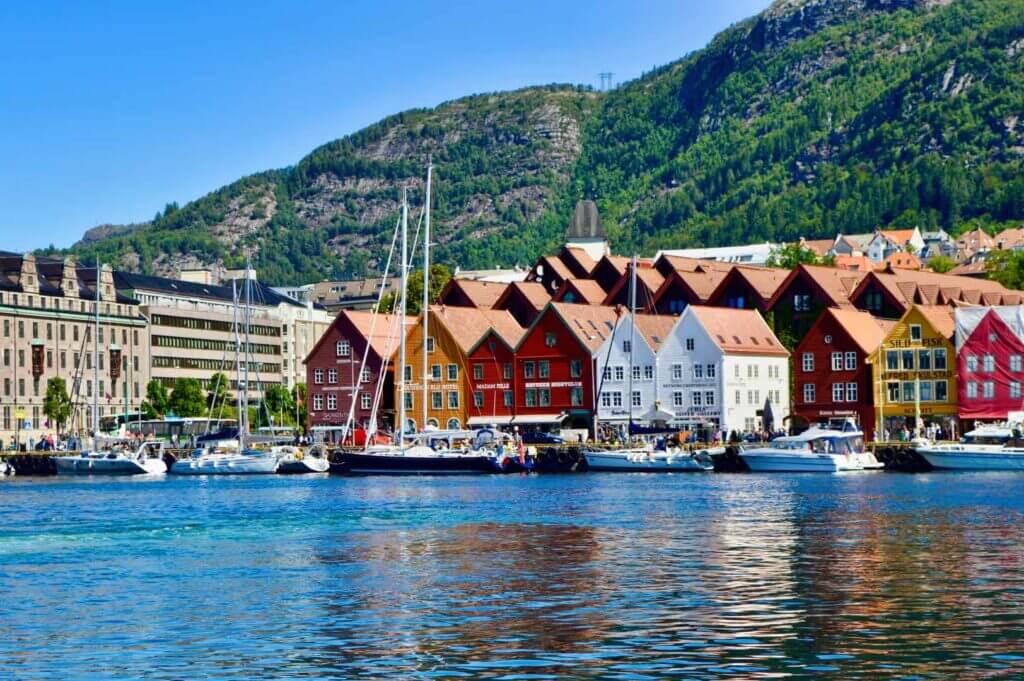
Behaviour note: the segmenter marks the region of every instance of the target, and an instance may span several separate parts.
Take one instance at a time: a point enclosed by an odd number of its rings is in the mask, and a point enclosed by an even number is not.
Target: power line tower
[[[607,91],[612,88],[613,84],[614,72],[600,72],[599,75],[601,83],[600,88],[601,91]]]

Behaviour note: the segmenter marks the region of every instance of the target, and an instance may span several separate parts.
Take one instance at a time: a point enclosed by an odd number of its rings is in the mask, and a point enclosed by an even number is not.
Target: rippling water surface
[[[875,475],[834,476],[678,475],[590,475],[397,479],[382,478],[28,479],[0,481],[0,678],[51,679],[98,678],[448,678],[525,679],[562,678],[1021,678],[1024,663],[1024,476],[996,474]]]

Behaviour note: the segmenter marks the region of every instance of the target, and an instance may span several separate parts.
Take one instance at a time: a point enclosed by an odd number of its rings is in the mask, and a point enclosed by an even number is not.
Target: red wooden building
[[[1024,411],[1024,398],[1021,393],[1024,380],[1024,341],[1007,322],[1008,318],[1015,327],[1020,328],[1020,307],[999,307],[986,310],[966,309],[957,311],[958,334],[966,329],[969,333],[957,351],[958,399],[958,415],[961,421],[988,420],[1007,420],[1010,411]],[[964,423],[964,431],[969,430],[970,424]],[[971,324],[976,324],[972,330],[968,329]]]
[[[873,439],[876,419],[873,374],[867,360],[877,349],[893,326],[893,322],[879,320],[862,311],[846,308],[827,308],[822,312],[793,353],[793,413],[812,424],[819,423],[840,426],[849,419],[855,420],[867,438]]]
[[[378,428],[389,428],[393,420],[393,371],[388,360],[399,343],[399,317],[360,311],[341,311],[327,331],[322,336],[306,358],[307,406],[307,426],[344,426],[347,420],[352,402],[354,386],[358,388],[355,393],[354,425],[365,426],[371,418],[373,395],[383,370],[386,374],[382,402],[377,411]],[[415,323],[415,319],[406,319],[406,327]],[[356,384],[361,372],[363,380]]]
[[[611,307],[553,302],[549,304],[526,332],[516,349],[513,386],[515,405],[514,423],[525,429],[550,429],[559,425],[572,428],[591,428],[593,419],[595,387],[594,380],[595,354],[614,330],[619,310]]]
[[[489,315],[490,329],[468,348],[467,361],[469,369],[466,373],[470,398],[467,409],[467,427],[474,427],[490,425],[505,426],[511,424],[515,411],[514,373],[515,369],[515,349],[526,330],[507,312],[491,311]]]

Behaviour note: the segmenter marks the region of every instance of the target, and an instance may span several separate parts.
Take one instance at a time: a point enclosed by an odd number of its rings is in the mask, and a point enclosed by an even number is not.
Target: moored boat
[[[270,451],[277,457],[278,463],[277,473],[285,474],[298,474],[325,473],[329,471],[330,466],[325,445],[321,444],[316,444],[305,450],[299,447],[288,445],[273,447]]]
[[[724,448],[700,449],[693,452],[677,448],[657,449],[653,447],[635,447],[624,449],[613,450],[589,449],[583,451],[590,471],[624,472],[700,472],[713,470],[712,455],[720,450],[724,453]]]
[[[248,449],[244,450],[227,447],[218,447],[198,451],[191,457],[178,460],[171,467],[169,472],[175,475],[207,475],[272,474],[277,472],[278,460],[271,452]]]
[[[1024,448],[1019,437],[1009,425],[984,425],[965,434],[959,443],[945,444],[922,443],[915,447],[916,452],[927,461],[934,469],[985,471],[1024,471]]]
[[[159,441],[145,441],[135,447],[133,442],[115,442],[109,450],[87,451],[78,454],[53,457],[58,474],[115,475],[139,475],[162,474],[167,472],[167,466],[163,458],[163,443]]]
[[[822,429],[814,427],[799,435],[779,437],[761,447],[740,450],[739,455],[752,472],[832,472],[880,469],[884,466],[865,448],[862,433],[858,431],[841,431]]]

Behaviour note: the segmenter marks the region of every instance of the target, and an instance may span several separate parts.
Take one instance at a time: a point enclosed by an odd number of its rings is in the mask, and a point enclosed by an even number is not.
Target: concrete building
[[[64,379],[73,404],[73,415],[64,430],[71,432],[93,430],[92,405],[98,397],[98,414],[103,417],[138,411],[148,381],[150,348],[146,325],[136,301],[116,292],[110,267],[100,269],[100,302],[96,302],[97,269],[78,266],[73,260],[50,259],[4,252],[0,254],[0,340],[3,349],[0,364],[0,435],[8,446],[16,431],[22,442],[45,433],[56,433],[59,424],[49,422],[42,409],[48,380],[57,376]],[[94,334],[97,306],[99,304],[99,332]]]
[[[381,285],[381,277],[354,280],[326,281],[312,284],[312,290],[309,294],[309,300],[324,307],[332,314],[336,314],[341,310],[371,310],[375,308],[379,297]],[[388,278],[385,285],[385,293],[397,292],[400,287],[400,277],[394,276]]]
[[[780,245],[769,243],[738,246],[683,249],[675,249],[660,251],[655,255],[655,261],[663,255],[731,263],[755,265],[762,265],[766,264],[772,253]]]

